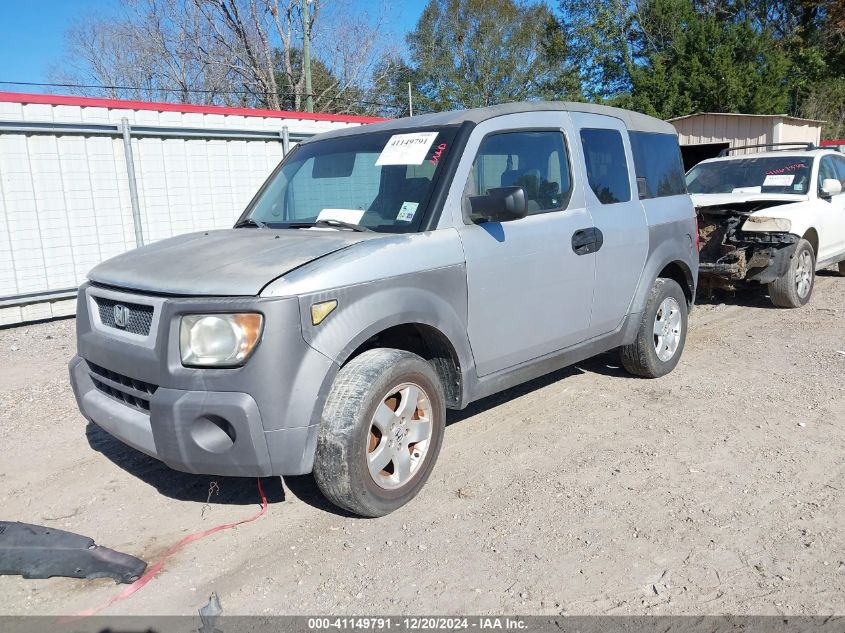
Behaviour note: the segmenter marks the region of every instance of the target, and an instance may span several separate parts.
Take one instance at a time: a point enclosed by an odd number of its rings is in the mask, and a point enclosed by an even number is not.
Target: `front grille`
[[[92,381],[96,388],[107,395],[137,409],[146,412],[150,411],[150,399],[157,389],[157,385],[131,378],[89,362],[88,364]]]
[[[145,336],[149,335],[153,318],[154,306],[126,302],[95,296],[94,300],[97,304],[100,320],[103,325],[135,334]],[[115,307],[119,304],[128,310],[125,326],[121,327],[115,322]]]

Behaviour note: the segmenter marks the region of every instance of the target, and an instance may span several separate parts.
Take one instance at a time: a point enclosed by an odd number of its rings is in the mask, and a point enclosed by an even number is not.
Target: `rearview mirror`
[[[349,178],[353,172],[356,156],[355,152],[347,152],[345,153],[336,153],[324,155],[319,155],[314,158],[312,169],[312,178],[316,179],[343,178]]]
[[[469,210],[470,219],[475,223],[485,222],[505,222],[524,218],[527,214],[526,196],[522,187],[508,187],[492,188],[488,190],[486,195],[468,196]]]
[[[836,179],[823,179],[820,193],[821,197],[829,198],[842,192],[842,185],[840,181]]]

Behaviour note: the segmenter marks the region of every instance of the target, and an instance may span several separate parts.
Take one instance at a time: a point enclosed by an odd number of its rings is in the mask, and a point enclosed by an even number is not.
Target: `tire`
[[[639,377],[655,378],[665,375],[672,371],[678,363],[684,349],[688,320],[688,308],[686,296],[678,283],[672,279],[657,278],[653,286],[634,342],[620,348],[621,363],[628,372]],[[659,327],[661,334],[655,333]]]
[[[845,277],[845,259],[844,261],[840,261],[838,264],[838,270],[839,276],[844,277]]]
[[[798,243],[789,264],[787,271],[783,276],[768,284],[768,289],[771,301],[775,306],[783,308],[797,308],[806,304],[811,296],[815,280],[815,256],[812,246],[808,241],[801,239]]]
[[[325,404],[315,455],[314,476],[320,489],[330,502],[353,513],[367,517],[383,516],[409,502],[420,490],[429,476],[439,453],[445,428],[445,398],[443,388],[433,367],[419,356],[402,350],[381,348],[367,351],[353,359],[339,371]],[[419,394],[414,409],[409,408],[415,393]],[[390,460],[378,470],[386,458]]]

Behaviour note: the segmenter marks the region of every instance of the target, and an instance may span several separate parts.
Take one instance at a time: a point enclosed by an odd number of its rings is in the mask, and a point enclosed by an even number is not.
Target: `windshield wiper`
[[[343,228],[352,230],[358,232],[374,232],[369,228],[361,225],[334,219],[324,219],[322,220],[318,220],[313,223],[313,226],[324,226],[334,228]]]
[[[233,228],[255,227],[258,228],[267,228],[267,224],[259,220],[256,220],[252,218],[246,218],[236,223]]]

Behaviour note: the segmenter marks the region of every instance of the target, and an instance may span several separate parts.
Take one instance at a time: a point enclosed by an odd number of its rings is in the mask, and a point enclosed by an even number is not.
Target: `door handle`
[[[574,232],[572,238],[572,248],[575,253],[579,255],[585,255],[597,251],[601,246],[603,242],[603,237],[600,231],[594,227],[581,229]]]
[[[572,236],[572,250],[578,254],[585,254],[589,252],[588,247],[595,241],[590,228],[586,229],[581,229],[574,232]]]

